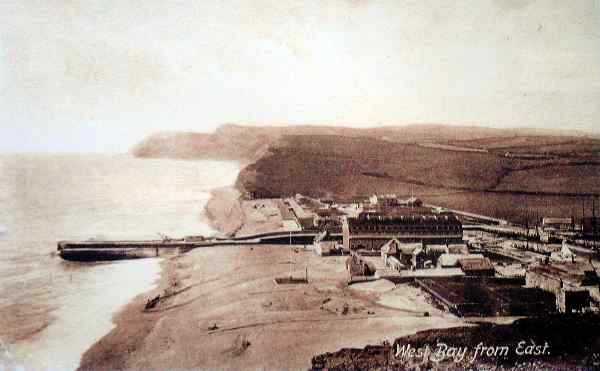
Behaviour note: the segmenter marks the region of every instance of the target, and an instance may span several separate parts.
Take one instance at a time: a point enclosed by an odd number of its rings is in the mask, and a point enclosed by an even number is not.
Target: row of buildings
[[[421,200],[415,197],[405,200],[400,200],[393,195],[372,196],[362,202],[360,211],[353,216],[335,214],[341,225],[341,229],[326,229],[315,240],[315,251],[321,255],[344,253],[353,256],[348,262],[349,272],[363,272],[367,271],[379,276],[384,274],[388,277],[403,271],[414,271],[437,268],[437,274],[446,274],[484,275],[489,276],[494,275],[494,268],[490,260],[478,254],[470,254],[467,246],[463,240],[463,228],[460,219],[453,213],[425,206]],[[333,236],[341,232],[341,243]]]
[[[315,240],[315,251],[323,255],[339,253],[348,254],[347,267],[351,275],[369,275],[393,277],[394,273],[404,272],[404,277],[433,277],[434,268],[436,277],[454,277],[458,276],[477,277],[501,277],[491,260],[483,255],[470,253],[467,245],[463,239],[463,226],[461,220],[453,213],[424,206],[421,200],[415,198],[402,201],[390,196],[373,196],[360,205],[357,213],[350,216],[342,212],[315,213],[323,231]],[[584,311],[594,303],[600,303],[600,281],[593,266],[589,264],[585,267],[572,255],[569,259],[550,259],[523,267],[522,286],[524,291],[533,289],[552,294],[556,299],[556,310],[561,312]],[[558,233],[572,231],[574,224],[572,218],[544,218],[542,227],[545,232]],[[585,230],[595,231],[595,220],[586,218]],[[327,228],[325,220],[330,223],[336,220],[335,228]],[[512,305],[519,305],[517,297]]]

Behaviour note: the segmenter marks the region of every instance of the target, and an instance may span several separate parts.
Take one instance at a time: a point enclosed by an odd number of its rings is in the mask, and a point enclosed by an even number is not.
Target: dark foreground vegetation
[[[396,339],[393,344],[367,346],[362,349],[343,349],[337,352],[318,355],[312,358],[312,370],[379,370],[394,369],[405,370],[428,369],[568,369],[597,369],[600,365],[600,317],[596,315],[554,315],[545,317],[521,319],[509,325],[502,325],[483,323],[474,327],[469,327],[422,331],[412,335]],[[407,349],[415,349],[413,354]]]

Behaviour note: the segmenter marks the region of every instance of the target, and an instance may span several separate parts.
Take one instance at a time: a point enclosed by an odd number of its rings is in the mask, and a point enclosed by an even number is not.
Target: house
[[[351,277],[362,276],[371,276],[375,274],[376,268],[371,264],[363,260],[359,255],[353,254],[346,260],[346,267]]]
[[[382,246],[380,251],[384,266],[400,270],[401,269],[415,269],[422,268],[426,257],[422,243],[402,243],[397,239],[391,239]]]
[[[430,264],[432,266],[436,266],[440,256],[449,253],[448,246],[444,244],[429,244],[425,246],[426,264]]]
[[[365,205],[370,203],[370,201],[364,197],[360,196],[351,196],[349,197],[335,197],[331,206],[336,206],[340,208],[360,209]]]
[[[400,263],[404,266],[410,269],[418,269],[423,268],[425,259],[425,255],[422,243],[403,243],[398,245],[397,255],[396,255]]]

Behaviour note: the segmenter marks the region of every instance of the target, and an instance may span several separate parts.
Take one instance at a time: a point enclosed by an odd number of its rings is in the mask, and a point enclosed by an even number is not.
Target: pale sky
[[[600,133],[600,2],[569,0],[378,1],[358,0],[186,1],[142,0],[54,1],[5,0],[0,1],[0,152],[124,152],[148,134],[163,130],[211,131],[222,123],[256,124],[319,124],[357,126],[398,125],[417,123],[440,123],[508,127],[572,128]]]

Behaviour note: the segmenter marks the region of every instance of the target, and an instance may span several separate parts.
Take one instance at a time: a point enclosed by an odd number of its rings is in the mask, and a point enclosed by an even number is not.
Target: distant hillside
[[[278,145],[270,148],[269,152],[245,169],[239,180],[241,187],[247,190],[261,189],[287,195],[298,193],[320,196],[331,194],[350,195],[377,192],[404,192],[407,185],[459,190],[501,192],[530,192],[564,194],[600,193],[600,159],[576,158],[572,159],[558,158],[524,159],[501,156],[491,153],[465,152],[426,147],[410,143],[397,143],[369,138],[356,138],[332,136],[284,136]]]
[[[247,165],[240,173],[236,185],[245,197],[267,197],[292,195],[300,193],[316,197],[349,196],[379,193],[394,193],[400,196],[418,195],[430,203],[518,221],[533,213],[543,216],[582,216],[582,203],[600,192],[600,139],[587,137],[566,136],[556,131],[528,129],[501,129],[429,125],[359,129],[351,128],[304,126],[282,127],[251,127],[224,125],[212,134],[182,133],[161,133],[147,138],[132,150],[136,156],[196,159],[220,159],[241,161]]]
[[[251,162],[259,158],[266,150],[270,146],[279,142],[284,135],[323,135],[355,138],[360,137],[402,143],[456,143],[460,145],[464,141],[466,147],[473,147],[480,139],[484,144],[486,139],[511,138],[518,136],[557,136],[565,133],[557,131],[540,129],[503,129],[439,125],[415,125],[392,127],[364,128],[348,128],[329,126],[280,126],[266,127],[233,125],[229,124],[220,126],[213,134],[207,134],[187,132],[164,132],[152,135],[142,141],[131,152],[137,157],[155,157],[197,159],[233,159],[245,162]]]
[[[485,152],[475,152],[448,150],[409,143],[398,143],[370,138],[356,138],[332,136],[286,136],[259,159],[242,170],[237,181],[237,187],[249,197],[262,197],[285,196],[301,193],[315,197],[349,196],[379,193],[393,193],[403,197],[416,194],[433,204],[519,221],[527,214],[538,213],[542,216],[581,216],[582,201],[591,195],[600,193],[600,158],[587,156],[571,158],[558,157],[526,158],[516,158]]]

